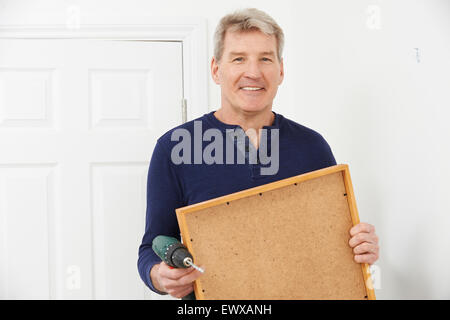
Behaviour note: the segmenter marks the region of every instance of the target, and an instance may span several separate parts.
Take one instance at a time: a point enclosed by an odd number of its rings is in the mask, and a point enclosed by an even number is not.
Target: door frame
[[[207,34],[207,26],[206,19],[185,17],[181,18],[153,17],[145,17],[139,16],[122,23],[99,23],[93,24],[81,22],[75,25],[61,24],[0,24],[0,39],[88,39],[111,40],[140,41],[172,41],[181,42],[182,46],[183,99],[187,100],[187,108],[186,117],[187,121],[197,118],[208,112],[208,79]],[[184,105],[180,99],[180,113]]]
[[[192,120],[208,112],[208,86],[209,68],[207,46],[207,24],[205,18],[182,18],[144,17],[140,16],[132,17],[120,17],[119,21],[103,21],[109,19],[108,17],[96,16],[89,16],[87,21],[74,26],[55,21],[52,15],[37,18],[43,20],[38,23],[6,23],[0,24],[0,39],[93,39],[103,40],[181,42],[182,52],[182,65],[183,97],[180,97],[179,109],[181,114],[183,104],[181,98],[187,99],[187,121]],[[63,299],[64,283],[69,275],[63,275],[64,270],[60,266],[61,261],[60,248],[49,247],[49,258],[53,262],[49,264],[49,299]],[[49,213],[50,225],[48,229],[49,245],[53,246],[60,241],[52,243],[58,236],[61,225],[59,214],[60,204],[56,202],[55,214]],[[91,269],[86,277],[91,281],[88,295],[91,299],[95,297],[94,266],[95,260],[91,259]],[[56,173],[55,179],[60,179],[60,173],[58,167]],[[93,253],[94,240],[91,234],[91,249]],[[90,228],[92,233],[93,225],[91,220]],[[90,218],[93,214],[91,206]],[[44,22],[47,17],[50,22]],[[55,165],[51,162],[50,167]],[[100,23],[89,23],[93,21]]]

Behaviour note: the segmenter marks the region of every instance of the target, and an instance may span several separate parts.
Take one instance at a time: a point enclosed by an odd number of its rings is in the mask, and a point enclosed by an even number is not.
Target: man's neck
[[[226,108],[221,108],[215,112],[214,115],[218,120],[224,123],[232,125],[239,125],[247,134],[250,140],[257,150],[258,149],[261,131],[259,130],[266,126],[270,126],[273,124],[275,116],[271,109],[264,110],[260,112],[246,112],[244,111],[236,112],[233,110]]]
[[[236,112],[233,110],[221,108],[215,112],[214,115],[218,120],[224,123],[232,125],[239,125],[245,132],[249,129],[253,129],[257,132],[265,126],[269,126],[273,124],[274,118],[274,114],[270,109],[259,112],[246,112],[244,111]]]

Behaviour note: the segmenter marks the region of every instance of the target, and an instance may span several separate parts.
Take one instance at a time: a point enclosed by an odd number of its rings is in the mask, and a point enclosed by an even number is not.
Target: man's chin
[[[262,112],[268,109],[272,109],[266,105],[267,106],[261,105],[243,105],[245,106],[240,106],[239,109],[244,112],[249,113],[257,113]]]

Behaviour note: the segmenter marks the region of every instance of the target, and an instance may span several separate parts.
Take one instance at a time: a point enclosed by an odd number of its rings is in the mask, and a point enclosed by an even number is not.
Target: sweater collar
[[[223,122],[216,118],[214,114],[217,111],[215,110],[205,115],[206,118],[213,126],[222,130],[231,129],[242,128],[238,125],[227,124]],[[274,114],[274,120],[272,124],[268,126],[263,126],[263,129],[279,129],[283,116],[272,111]]]

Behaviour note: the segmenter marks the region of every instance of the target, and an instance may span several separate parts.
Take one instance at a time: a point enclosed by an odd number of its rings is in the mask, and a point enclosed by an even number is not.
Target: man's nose
[[[258,61],[249,61],[247,65],[246,71],[244,75],[250,78],[259,78],[263,75],[262,74]]]

